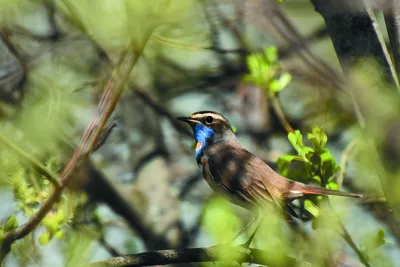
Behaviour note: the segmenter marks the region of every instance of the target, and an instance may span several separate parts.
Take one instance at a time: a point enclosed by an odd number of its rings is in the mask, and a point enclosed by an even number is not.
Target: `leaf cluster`
[[[276,94],[284,89],[288,86],[292,79],[291,74],[287,72],[283,72],[278,60],[278,52],[276,46],[266,47],[263,51],[263,53],[256,53],[250,54],[247,58],[247,65],[249,72],[243,79],[265,90],[269,98],[273,98]]]
[[[333,179],[336,173],[340,170],[340,166],[337,165],[330,151],[325,147],[328,139],[326,134],[323,129],[317,126],[313,126],[311,133],[307,133],[307,138],[311,144],[310,146],[303,143],[303,136],[301,132],[297,130],[288,134],[288,138],[297,153],[296,155],[285,155],[279,158],[277,164],[279,172],[284,176],[290,179],[306,183],[313,183],[326,188],[337,190],[340,188]],[[316,197],[305,200],[305,209],[315,217],[319,216],[318,201]]]

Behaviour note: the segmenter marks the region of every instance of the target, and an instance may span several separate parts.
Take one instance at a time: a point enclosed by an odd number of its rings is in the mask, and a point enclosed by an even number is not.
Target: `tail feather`
[[[364,197],[363,196],[362,194],[346,192],[335,190],[327,189],[315,186],[309,185],[305,185],[304,187],[296,189],[296,190],[301,192],[304,195],[331,195],[347,197],[360,198]]]

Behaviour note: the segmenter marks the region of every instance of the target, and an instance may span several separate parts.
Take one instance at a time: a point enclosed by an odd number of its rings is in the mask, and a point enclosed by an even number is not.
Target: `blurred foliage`
[[[297,130],[287,136],[296,154],[280,155],[277,165],[279,172],[290,179],[338,190],[334,177],[340,169],[333,157],[335,151],[327,149],[327,134],[345,132],[349,122],[354,123],[351,99],[348,95],[333,90],[319,74],[311,74],[293,57],[288,57],[294,44],[274,42],[274,46],[264,47],[271,37],[263,31],[272,25],[269,20],[260,23],[263,9],[251,10],[243,22],[237,18],[221,19],[222,14],[233,13],[240,15],[241,10],[233,10],[231,1],[222,1],[219,10],[213,9],[214,4],[193,0],[112,1],[106,0],[0,0],[0,23],[22,26],[34,34],[44,32],[35,16],[47,12],[44,7],[54,5],[55,13],[54,22],[61,34],[58,40],[45,40],[42,45],[35,39],[30,46],[26,45],[29,34],[16,46],[21,53],[28,75],[24,82],[22,102],[15,106],[0,102],[0,135],[44,165],[51,173],[59,173],[63,168],[89,119],[93,116],[99,90],[103,89],[109,71],[123,52],[136,52],[146,46],[145,55],[135,70],[135,77],[125,89],[132,90],[122,99],[130,108],[120,130],[124,140],[123,149],[113,147],[104,160],[122,155],[131,163],[131,155],[125,151],[132,149],[136,155],[138,147],[128,142],[138,137],[141,130],[139,126],[133,130],[127,126],[129,119],[147,120],[132,107],[135,84],[148,90],[167,112],[158,117],[151,117],[151,123],[164,125],[164,119],[181,110],[172,108],[171,96],[195,92],[194,103],[200,103],[199,93],[207,95],[206,101],[197,106],[205,106],[229,108],[229,99],[243,94],[245,99],[259,98],[255,90],[242,90],[235,84],[243,75],[246,66],[236,68],[241,55],[226,52],[242,41],[255,48],[260,47],[259,52],[250,51],[246,57],[247,71],[243,80],[261,89],[269,101],[290,91],[295,103],[289,107],[298,118],[299,129],[307,129],[309,120],[319,117],[325,128],[316,126],[306,135]],[[357,67],[348,80],[352,82],[354,97],[359,103],[369,124],[359,132],[350,129],[350,136],[358,140],[356,155],[350,159],[355,177],[352,182],[367,192],[386,195],[393,207],[400,207],[398,189],[400,185],[396,137],[399,131],[388,126],[397,124],[400,104],[398,93],[380,78],[377,66],[368,62]],[[81,208],[89,204],[86,195],[66,190],[60,201],[43,220],[38,229],[13,245],[12,250],[14,257],[21,266],[40,263],[42,246],[52,243],[62,246],[65,266],[85,266],[90,260],[95,241],[99,240],[104,227],[92,227]],[[283,266],[282,256],[291,254],[301,259],[312,259],[321,265],[329,264],[336,251],[343,249],[336,231],[340,225],[331,207],[320,197],[312,197],[304,200],[304,207],[314,218],[314,232],[293,229],[273,210],[265,211],[266,219],[253,244],[258,248],[275,252],[267,255]],[[14,230],[34,214],[52,190],[52,184],[39,174],[16,153],[0,145],[0,186],[12,192],[16,207],[10,214],[3,214],[0,226],[0,242],[6,232]],[[213,197],[205,206],[202,224],[213,244],[220,244],[232,238],[250,215],[237,216],[236,210],[225,200]],[[392,266],[384,249],[391,245],[384,229],[359,234],[362,224],[356,232],[358,238],[356,242],[374,266]],[[242,101],[233,113],[239,113],[243,119],[254,114],[268,117],[268,103]],[[156,136],[157,145],[168,147],[172,152],[167,164],[175,171],[187,168],[186,162],[177,168],[173,158],[181,155],[175,140],[172,146],[159,137],[172,135],[169,127],[165,133]],[[283,135],[274,129],[251,138],[264,145],[272,135]],[[335,209],[340,210],[340,218],[345,217],[349,205],[343,200],[332,199]],[[333,123],[325,118],[325,113],[338,113],[334,129],[327,129],[323,123]],[[117,171],[116,180],[129,173],[119,165],[111,163]],[[284,52],[291,68],[283,68],[283,63],[278,57],[278,50]],[[242,34],[244,40],[229,35],[229,29],[240,23],[236,35]],[[137,238],[133,235],[129,250],[138,251]],[[310,117],[304,116],[304,110],[313,112],[316,106],[324,107]],[[243,109],[263,106],[254,113],[242,113]],[[325,57],[326,49],[311,47]],[[283,90],[296,81],[296,90]],[[223,256],[232,262],[229,249]],[[205,49],[222,47],[218,53]],[[167,176],[184,176],[171,171]],[[94,80],[97,84],[96,88],[90,88]],[[340,148],[338,140],[332,145]],[[133,190],[124,184],[131,195]],[[246,232],[248,238],[253,229]],[[221,31],[224,38],[217,37]],[[330,50],[330,57],[336,57]],[[336,102],[343,102],[340,108]],[[192,110],[195,105],[188,104]],[[105,222],[99,219],[97,224]],[[139,143],[144,147],[149,144]]]
[[[64,247],[65,267],[81,267],[88,266],[92,249],[94,245],[94,241],[98,238],[98,233],[94,232],[90,227],[85,226],[77,231],[70,231],[67,233],[66,240]]]
[[[211,199],[206,205],[205,208],[205,213],[203,219],[203,224],[207,232],[209,232],[210,236],[214,238],[216,243],[219,244],[229,241],[236,233],[235,231],[240,227],[238,226],[243,226],[233,212],[232,206],[227,201],[219,197]]]
[[[282,71],[280,64],[278,60],[278,51],[276,46],[264,48],[263,53],[254,53],[248,56],[247,57],[247,64],[250,74],[245,75],[244,80],[248,82],[252,83],[259,87],[264,89],[270,99],[275,96],[279,92],[286,88],[292,80],[292,77],[290,73]]]
[[[133,1],[127,0],[111,2],[107,0],[57,0],[56,3],[61,12],[80,30],[91,36],[103,49],[122,50],[128,47],[138,50],[145,45],[150,36],[155,29],[170,27],[173,25],[183,25],[182,20],[187,19],[187,14],[192,14],[189,10],[195,1],[177,1],[165,0],[143,1]]]

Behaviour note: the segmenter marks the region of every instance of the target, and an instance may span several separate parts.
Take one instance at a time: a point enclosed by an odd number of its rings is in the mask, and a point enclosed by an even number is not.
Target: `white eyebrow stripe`
[[[193,119],[199,118],[203,118],[207,116],[212,116],[213,118],[225,121],[225,118],[218,114],[214,113],[205,113],[201,114],[194,114],[193,116],[193,114],[189,117],[195,118]]]

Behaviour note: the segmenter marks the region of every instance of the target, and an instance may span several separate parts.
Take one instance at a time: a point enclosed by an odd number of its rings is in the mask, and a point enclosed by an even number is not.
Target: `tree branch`
[[[263,265],[271,267],[276,266],[283,266],[281,260],[278,264],[275,260],[269,259],[268,254],[276,253],[257,249],[246,249],[240,246],[236,247],[227,247],[215,246],[208,248],[195,248],[171,250],[162,250],[129,255],[112,258],[91,264],[91,267],[113,267],[126,266],[135,267],[144,266],[161,265],[181,263],[200,262],[231,261],[235,261],[241,263],[245,262]],[[289,256],[285,256],[284,261],[284,266],[298,266],[299,264],[302,266],[312,266],[310,262],[301,261]]]
[[[355,0],[351,1],[343,0],[330,0],[326,1],[318,0],[311,0],[317,11],[321,14],[325,21],[333,43],[334,47],[342,68],[345,74],[361,59],[371,56],[381,65],[384,73],[388,81],[393,81],[389,63],[385,54],[372,20],[368,12],[363,0]]]
[[[397,0],[392,0],[391,3],[392,6],[385,12],[385,21],[388,33],[390,40],[391,49],[393,57],[393,61],[394,61],[397,72],[398,77],[400,77],[400,2]]]

